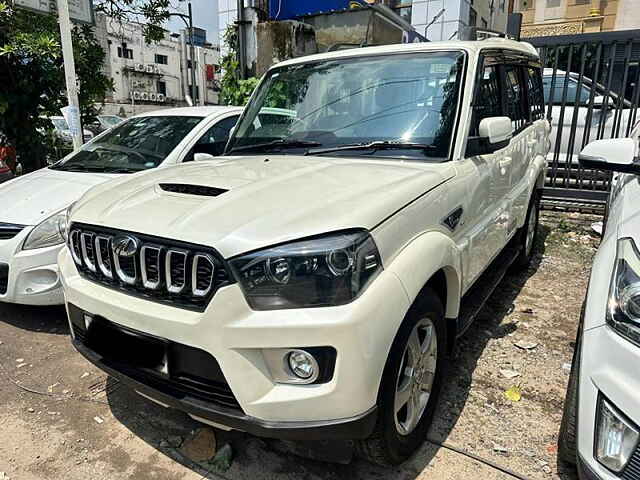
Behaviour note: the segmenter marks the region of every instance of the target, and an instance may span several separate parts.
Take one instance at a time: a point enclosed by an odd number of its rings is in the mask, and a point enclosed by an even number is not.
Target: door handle
[[[501,159],[500,158],[499,163],[500,171],[501,175],[505,175],[507,171],[507,168],[510,167],[510,166],[512,162],[512,158],[510,157],[505,157]]]

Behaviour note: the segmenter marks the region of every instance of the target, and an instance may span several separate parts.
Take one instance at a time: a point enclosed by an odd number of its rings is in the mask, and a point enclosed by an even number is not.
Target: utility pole
[[[82,130],[81,126],[77,84],[71,33],[71,25],[69,13],[68,0],[57,0],[59,20],[66,86],[69,107],[68,110],[68,124],[73,140],[74,150],[78,149],[82,146],[83,142]]]
[[[195,105],[201,104],[199,96],[196,95],[196,66],[195,51],[193,31],[193,23],[192,6],[190,1],[188,4],[189,31],[190,46],[191,66],[191,85],[192,83],[191,93],[192,99]]]
[[[238,34],[238,56],[240,75],[240,79],[245,79],[246,73],[246,52],[245,37],[244,33],[245,31],[244,24],[245,26],[244,11],[244,0],[237,0]]]

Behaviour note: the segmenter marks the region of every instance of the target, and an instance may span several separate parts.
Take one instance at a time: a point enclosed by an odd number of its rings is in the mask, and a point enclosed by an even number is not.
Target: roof
[[[241,112],[244,107],[230,106],[198,106],[196,107],[185,107],[156,110],[137,114],[136,117],[161,116],[174,116],[197,117],[207,117],[213,115],[218,115],[228,113]]]
[[[478,41],[450,41],[398,44],[358,48],[337,51],[300,57],[279,63],[275,66],[284,66],[331,59],[360,57],[366,55],[380,55],[402,53],[412,53],[449,50],[463,50],[474,53],[478,53],[482,49],[506,49],[520,52],[537,57],[539,52],[529,43],[516,41],[503,38],[492,38]]]

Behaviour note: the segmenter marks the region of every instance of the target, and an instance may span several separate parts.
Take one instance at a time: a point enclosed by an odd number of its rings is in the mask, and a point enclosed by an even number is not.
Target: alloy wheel
[[[394,415],[397,432],[403,435],[409,435],[416,427],[422,417],[429,400],[435,379],[438,350],[437,334],[435,326],[430,318],[423,318],[416,323],[411,332],[403,356],[398,374],[394,404]]]

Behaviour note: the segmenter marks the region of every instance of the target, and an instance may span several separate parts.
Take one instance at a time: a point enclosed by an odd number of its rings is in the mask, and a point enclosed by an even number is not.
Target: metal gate
[[[529,38],[522,39],[532,44],[538,49],[544,69],[543,77],[545,94],[546,114],[552,126],[551,138],[552,144],[548,159],[548,173],[542,197],[548,202],[601,206],[606,200],[610,186],[610,173],[581,168],[578,162],[578,153],[589,142],[598,139],[628,136],[636,122],[640,93],[640,29],[614,32]]]

